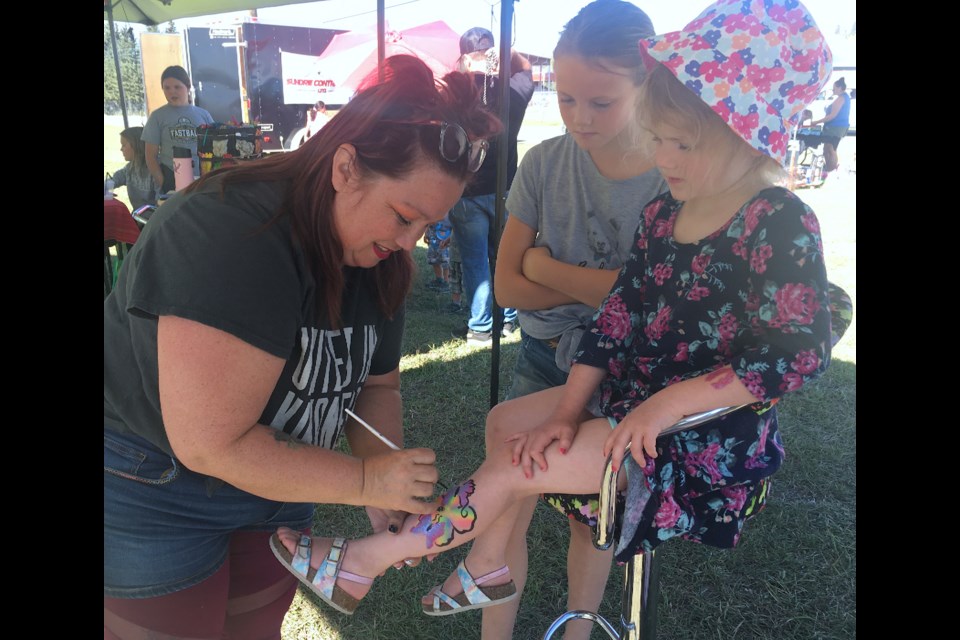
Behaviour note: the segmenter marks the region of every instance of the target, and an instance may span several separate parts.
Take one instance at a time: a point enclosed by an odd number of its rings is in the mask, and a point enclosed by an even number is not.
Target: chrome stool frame
[[[659,573],[659,566],[655,559],[655,550],[636,554],[625,566],[624,581],[619,629],[597,613],[579,610],[569,611],[556,618],[543,636],[543,640],[551,640],[556,632],[568,621],[576,619],[590,620],[601,627],[612,640],[656,640],[656,633]],[[610,458],[608,458],[601,485],[597,525],[594,534],[594,547],[603,550],[609,548],[613,541],[618,472],[613,472]],[[661,433],[665,435],[693,428],[749,405],[740,405],[720,408],[685,417]]]

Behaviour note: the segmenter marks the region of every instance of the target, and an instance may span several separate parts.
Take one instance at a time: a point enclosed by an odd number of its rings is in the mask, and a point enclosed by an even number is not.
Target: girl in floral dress
[[[381,533],[345,544],[281,528],[272,542],[277,556],[324,600],[350,612],[371,586],[363,576],[375,576],[402,560],[440,552],[474,539],[470,552],[444,584],[433,589],[421,602],[425,613],[436,616],[497,604],[517,597],[503,553],[522,498],[542,492],[586,493],[599,487],[606,457],[628,468],[626,511],[615,557],[622,562],[675,536],[727,549],[737,544],[745,521],[764,505],[770,476],[780,467],[784,454],[777,422],[776,400],[817,378],[828,366],[831,344],[829,291],[817,217],[798,197],[774,183],[782,177],[789,131],[801,110],[814,99],[830,75],[832,55],[811,16],[796,0],[718,0],[681,31],[640,41],[648,72],[638,110],[656,163],[671,190],[645,206],[630,258],[584,334],[566,384],[499,404],[488,415],[486,460],[468,480],[441,496],[435,513],[409,517],[398,534]],[[745,407],[691,430],[660,437],[660,433],[687,415],[738,404]]]

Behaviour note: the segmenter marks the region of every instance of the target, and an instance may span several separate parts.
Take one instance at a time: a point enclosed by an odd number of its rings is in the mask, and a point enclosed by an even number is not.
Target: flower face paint
[[[421,533],[425,535],[427,549],[437,546],[446,546],[452,541],[455,533],[465,533],[472,530],[476,521],[476,510],[469,505],[469,496],[473,494],[475,489],[475,484],[473,480],[468,480],[460,486],[456,486],[441,496],[440,504],[435,513],[420,516],[416,525],[411,529],[411,533]]]

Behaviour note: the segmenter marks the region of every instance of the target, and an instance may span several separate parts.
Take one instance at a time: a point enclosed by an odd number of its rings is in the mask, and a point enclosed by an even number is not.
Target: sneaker
[[[469,329],[467,325],[464,325],[451,331],[451,334],[455,337],[465,339],[467,344],[481,346],[489,345],[492,341],[492,331],[486,332],[476,332]]]
[[[435,290],[440,293],[449,293],[451,289],[449,283],[441,280],[442,281],[437,281],[436,285]]]
[[[460,303],[451,302],[443,308],[443,312],[445,313],[458,315],[465,312],[466,310]]]
[[[507,337],[515,331],[516,327],[515,323],[508,321],[503,323],[502,328],[502,336]]]
[[[433,279],[425,285],[426,288],[437,291],[442,284],[444,284],[442,280],[438,278]]]

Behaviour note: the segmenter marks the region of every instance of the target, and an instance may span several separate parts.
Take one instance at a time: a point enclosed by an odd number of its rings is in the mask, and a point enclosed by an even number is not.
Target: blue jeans
[[[177,460],[140,437],[104,429],[104,595],[116,598],[147,598],[169,594],[198,584],[215,573],[227,557],[231,534],[235,531],[272,531],[281,525],[300,531],[311,525],[314,505],[310,503],[283,503],[263,499],[207,476],[190,471]]]
[[[514,369],[511,387],[506,399],[513,399],[565,384],[568,374],[556,366],[556,351],[541,340],[533,337],[523,331],[521,326],[521,342],[520,349]]]
[[[464,293],[470,304],[470,317],[467,323],[469,329],[475,332],[491,332],[493,324],[492,308],[494,301],[490,266],[496,255],[495,211],[496,194],[462,197],[450,212],[449,217],[452,224],[461,257]],[[517,313],[515,309],[506,308],[501,310],[503,322],[516,323]]]

